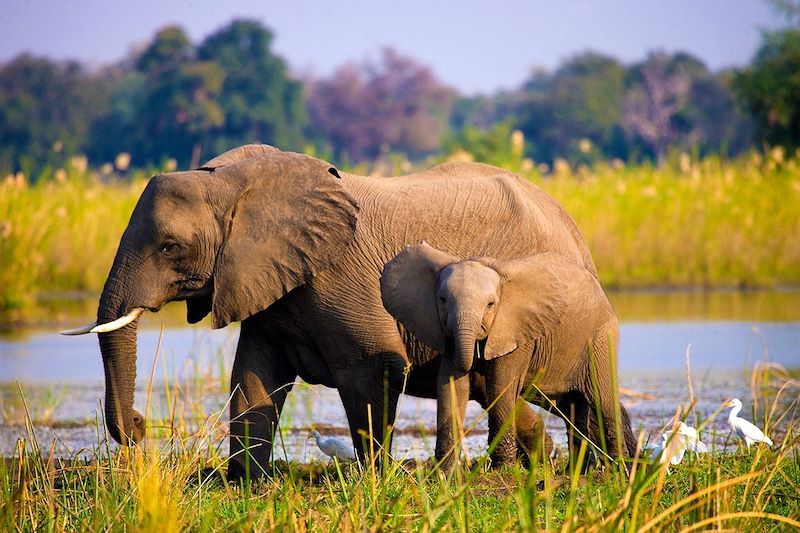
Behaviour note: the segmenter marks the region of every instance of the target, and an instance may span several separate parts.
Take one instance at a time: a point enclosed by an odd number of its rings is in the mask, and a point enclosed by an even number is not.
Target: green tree
[[[191,60],[192,46],[190,41],[183,30],[177,26],[169,26],[157,32],[154,39],[136,61],[136,70],[140,71],[153,78],[160,76],[170,71],[176,70],[183,64]]]
[[[79,152],[85,148],[91,122],[105,110],[108,94],[108,87],[101,79],[87,74],[77,62],[58,63],[24,54],[0,67],[0,166],[6,171],[20,169],[33,176],[45,166],[63,164],[65,157]]]
[[[224,120],[215,131],[214,137],[206,148],[208,154],[217,153],[241,144],[259,142],[290,148],[299,149],[304,140],[303,133],[307,121],[303,101],[302,85],[289,77],[285,62],[271,52],[272,33],[257,21],[236,20],[207,38],[197,49],[197,60],[215,64],[224,76],[217,100],[224,116]]]
[[[145,133],[139,112],[145,108],[145,94],[146,76],[129,65],[117,65],[105,69],[102,74],[111,88],[111,92],[105,112],[96,118],[91,126],[86,154],[95,165],[113,161],[119,153],[124,152],[136,155],[135,165],[145,160],[143,141]]]
[[[756,121],[756,136],[759,141],[794,149],[800,146],[800,29],[787,29],[782,31],[770,32],[763,34],[763,42],[749,68],[738,73],[734,82],[737,92]]]
[[[297,147],[302,143],[305,118],[300,84],[288,78],[285,63],[270,52],[271,33],[257,22],[235,21],[208,37],[199,47],[194,47],[182,29],[174,26],[161,29],[144,51],[112,70],[114,90],[108,112],[95,123],[91,154],[95,160],[109,161],[120,151],[129,151],[136,166],[159,164],[168,158],[175,158],[181,168],[196,166],[205,158],[241,144],[263,142],[285,147]]]
[[[549,161],[558,156],[573,159],[584,159],[591,155],[586,140],[606,157],[623,157],[626,153],[620,127],[625,74],[625,69],[617,60],[594,52],[588,52],[571,58],[551,76],[543,72],[536,72],[524,85],[522,91],[525,96],[519,110],[516,125],[524,134],[533,148],[533,155],[536,159]]]
[[[134,153],[134,160],[140,163],[156,163],[173,156],[182,167],[199,165],[203,143],[208,144],[218,128],[224,121],[224,116],[217,99],[222,87],[224,74],[216,63],[209,61],[196,61],[191,43],[180,28],[168,27],[158,32],[154,40],[139,58],[136,69],[145,76],[144,93],[137,116],[139,136]]]
[[[480,129],[471,125],[467,125],[456,133],[449,136],[445,142],[445,152],[451,157],[468,157],[473,160],[506,168],[515,171],[527,171],[524,158],[525,142],[523,134],[519,131],[512,131],[511,119],[493,124],[490,128]],[[462,150],[465,154],[461,154]]]
[[[141,145],[148,156],[148,162],[154,163],[168,157],[175,157],[181,166],[199,166],[203,143],[210,144],[216,129],[224,123],[224,116],[217,100],[222,83],[223,75],[218,66],[211,62],[194,62],[181,65],[173,71],[167,71],[149,85],[143,111],[140,116],[144,118],[145,136]]]
[[[643,62],[635,64],[628,70],[623,108],[623,125],[634,151],[638,146],[644,154],[662,162],[670,148],[679,148],[685,150],[698,150],[702,153],[715,152],[722,150],[735,153],[747,147],[748,119],[737,109],[725,75],[714,76],[701,61],[686,53],[667,54],[662,52],[651,53]]]

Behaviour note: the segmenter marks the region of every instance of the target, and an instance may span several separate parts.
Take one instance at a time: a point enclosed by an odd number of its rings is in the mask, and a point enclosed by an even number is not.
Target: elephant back
[[[229,150],[203,164],[198,170],[213,170],[223,166],[266,155],[273,154],[281,151],[273,146],[262,144],[249,144]]]

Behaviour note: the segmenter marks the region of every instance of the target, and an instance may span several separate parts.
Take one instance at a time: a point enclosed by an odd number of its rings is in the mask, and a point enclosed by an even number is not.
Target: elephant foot
[[[544,479],[537,481],[537,490],[542,492],[547,488],[550,490],[555,490],[565,485],[571,484],[571,477],[566,475],[557,475],[550,478],[549,482],[547,484]],[[587,483],[585,476],[579,476],[577,483],[579,487],[584,487]]]
[[[205,467],[200,470],[199,474],[197,473],[190,475],[187,480],[187,484],[194,486],[200,484],[200,485],[224,483],[226,479],[225,473],[220,468],[210,467]]]
[[[261,480],[265,474],[261,469],[251,467],[248,471],[239,461],[231,460],[228,464],[227,472],[223,475],[220,469],[216,472],[226,481],[230,484],[237,485],[244,485]]]
[[[596,469],[602,466],[602,462],[598,460],[597,456],[593,450],[587,450],[582,463],[583,464],[577,465],[577,453],[571,453],[569,459],[568,472],[571,474],[577,469],[581,476],[588,474],[591,470]]]
[[[491,455],[490,468],[493,469],[499,469],[503,467],[516,465],[517,461],[517,457],[513,457],[510,459],[506,457],[499,457],[495,455]],[[529,461],[521,460],[524,467],[527,468],[529,467]]]
[[[460,451],[456,448],[447,453],[436,451],[434,458],[434,464],[444,475],[449,477],[453,472],[457,462],[461,458],[455,453]]]
[[[199,473],[190,475],[187,479],[187,484],[192,485],[225,484],[227,483],[236,486],[241,486],[251,484],[256,481],[263,480],[266,476],[260,473],[257,475],[250,474],[249,479],[244,469],[238,463],[231,461],[226,472],[223,468],[217,467],[206,467],[201,469]]]
[[[531,465],[536,461],[540,461],[544,457],[545,459],[551,457],[554,447],[551,436],[547,432],[542,431],[540,437],[532,439],[527,439],[527,442],[518,442],[517,451],[517,458],[525,468],[530,469]]]
[[[519,447],[513,436],[507,435],[498,443],[496,447],[491,453],[491,468],[495,469],[505,466],[510,466],[515,464],[517,460],[519,451]]]

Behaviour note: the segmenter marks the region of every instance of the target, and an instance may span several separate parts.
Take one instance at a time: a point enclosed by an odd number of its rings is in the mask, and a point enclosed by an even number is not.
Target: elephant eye
[[[162,254],[169,255],[175,253],[179,247],[177,243],[170,241],[162,243],[160,250]]]
[[[495,303],[493,300],[488,302],[487,307],[490,308],[494,307]]]

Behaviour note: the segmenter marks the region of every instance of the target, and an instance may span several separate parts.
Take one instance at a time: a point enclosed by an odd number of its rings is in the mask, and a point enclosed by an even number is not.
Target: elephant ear
[[[444,340],[438,314],[436,298],[436,289],[438,272],[447,265],[461,260],[459,258],[437,249],[423,241],[421,244],[408,246],[385,265],[380,281],[382,301],[387,311],[418,339],[434,350],[444,353]]]
[[[256,157],[278,153],[281,151],[276,148],[265,144],[248,144],[229,150],[205,163],[197,170],[202,170],[213,171],[220,167],[239,162]]]
[[[579,267],[566,265],[566,260],[557,254],[547,253],[520,259],[508,260],[485,259],[481,260],[500,274],[502,281],[500,303],[486,343],[484,356],[487,360],[502,356],[511,352],[527,342],[541,337],[553,331],[563,320],[566,313],[569,286],[568,281],[568,272]]]
[[[216,174],[224,179],[241,184],[242,191],[227,214],[222,245],[218,252],[214,272],[212,307],[214,327],[219,328],[244,319],[267,308],[274,302],[295,288],[306,283],[322,271],[332,266],[344,253],[353,240],[359,209],[356,201],[343,187],[336,171],[329,163],[303,155],[276,151],[216,169]]]

